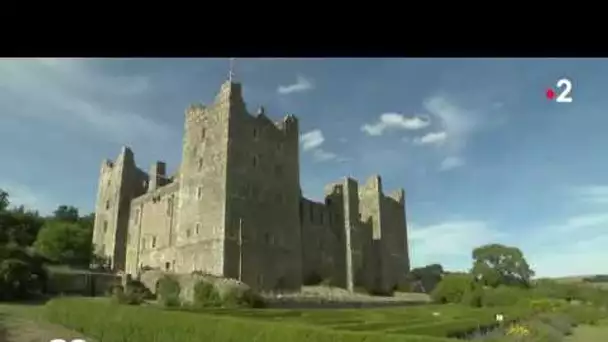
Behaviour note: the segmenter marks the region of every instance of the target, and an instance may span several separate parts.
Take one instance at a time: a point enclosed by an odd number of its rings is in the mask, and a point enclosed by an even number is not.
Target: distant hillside
[[[549,279],[563,283],[580,283],[587,284],[593,286],[597,286],[603,288],[608,289],[608,275],[602,274],[604,275],[598,275],[576,276],[563,277],[551,278],[544,278]]]

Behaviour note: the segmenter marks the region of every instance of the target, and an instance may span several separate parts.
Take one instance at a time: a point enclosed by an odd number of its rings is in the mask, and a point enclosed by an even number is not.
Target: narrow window
[[[187,229],[186,232],[186,237],[189,238],[190,238],[191,234],[191,230],[189,229]]]
[[[256,138],[258,137],[258,132],[256,128],[254,128],[253,131],[253,137]]]
[[[256,167],[258,163],[258,157],[254,155],[253,158],[252,163],[254,167]]]
[[[106,233],[107,231],[108,223],[109,222],[105,221],[103,223],[103,232]]]
[[[195,228],[195,233],[197,236],[200,232],[200,223],[196,223]]]
[[[152,240],[152,248],[155,248],[156,246],[156,237],[153,237]]]
[[[201,171],[203,166],[203,158],[199,158],[198,163],[198,171]]]
[[[202,197],[202,187],[198,187],[197,190],[197,199],[199,199],[199,201]]]
[[[201,139],[204,139],[206,136],[206,129],[203,127],[201,130]]]

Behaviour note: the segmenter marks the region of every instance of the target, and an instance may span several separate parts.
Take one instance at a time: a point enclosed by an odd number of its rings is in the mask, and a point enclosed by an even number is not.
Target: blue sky
[[[608,97],[602,92],[608,80],[608,60],[520,59],[236,59],[236,78],[243,83],[245,99],[252,113],[262,104],[274,119],[293,113],[300,118],[302,186],[307,197],[321,198],[324,185],[347,175],[363,180],[375,173],[382,175],[386,192],[402,186],[406,191],[412,265],[416,266],[437,262],[453,270],[469,268],[472,247],[495,241],[520,247],[540,276],[608,273],[608,178],[608,159],[603,155],[608,142]],[[184,110],[192,102],[209,103],[228,74],[228,59],[133,59],[83,60],[49,59],[16,60],[4,59],[0,61],[0,188],[8,189],[15,204],[24,204],[48,213],[59,204],[76,204],[84,213],[93,209],[101,159],[115,158],[123,144],[133,147],[138,165],[145,170],[155,160],[165,160],[172,172],[180,161]],[[544,91],[565,76],[572,80],[574,103],[561,104],[547,100]]]

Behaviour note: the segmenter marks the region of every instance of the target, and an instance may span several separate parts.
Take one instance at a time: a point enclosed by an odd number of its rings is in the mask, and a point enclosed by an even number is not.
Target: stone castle
[[[131,150],[124,146],[116,161],[103,161],[99,180],[93,241],[98,255],[103,256],[114,271],[135,274],[150,268],[179,273],[201,272],[238,279],[259,290],[296,289],[319,280],[330,280],[334,285],[351,290],[358,286],[373,291],[389,291],[402,283],[410,267],[409,262],[404,191],[400,189],[389,195],[383,194],[381,178],[375,175],[362,185],[348,177],[326,187],[324,204],[302,197],[300,184],[298,119],[290,114],[278,122],[271,121],[261,108],[255,116],[248,113],[242,95],[242,86],[231,79],[222,85],[212,105],[206,106],[199,104],[192,105],[186,110],[181,164],[174,176],[167,175],[165,162],[155,162],[147,173],[137,167]]]

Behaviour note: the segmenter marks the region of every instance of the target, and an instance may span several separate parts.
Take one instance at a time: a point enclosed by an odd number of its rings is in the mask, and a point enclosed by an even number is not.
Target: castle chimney
[[[156,161],[151,167],[149,173],[149,181],[148,192],[151,192],[162,186],[166,184],[166,164],[161,161]]]

